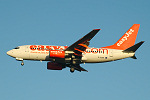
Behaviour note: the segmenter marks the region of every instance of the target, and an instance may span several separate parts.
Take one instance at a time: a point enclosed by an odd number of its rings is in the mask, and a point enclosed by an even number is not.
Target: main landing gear
[[[71,74],[72,73],[76,70],[72,67],[70,69]]]
[[[21,64],[23,67],[24,64],[23,59]]]

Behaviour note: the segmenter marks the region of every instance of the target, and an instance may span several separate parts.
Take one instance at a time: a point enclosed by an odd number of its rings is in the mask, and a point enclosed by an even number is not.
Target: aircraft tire
[[[71,67],[70,70],[71,74],[72,73],[76,70],[75,69]]]

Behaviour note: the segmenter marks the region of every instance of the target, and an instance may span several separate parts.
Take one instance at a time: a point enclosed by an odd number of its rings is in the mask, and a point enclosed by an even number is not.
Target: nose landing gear
[[[24,65],[23,58],[16,58],[17,61],[22,61],[21,65],[23,66]]]
[[[21,64],[23,67],[24,64],[23,59]]]

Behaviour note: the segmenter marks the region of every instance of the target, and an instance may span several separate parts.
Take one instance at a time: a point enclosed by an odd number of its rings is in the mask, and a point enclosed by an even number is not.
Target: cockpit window
[[[13,48],[15,49],[19,49],[19,47],[15,47],[17,48]]]

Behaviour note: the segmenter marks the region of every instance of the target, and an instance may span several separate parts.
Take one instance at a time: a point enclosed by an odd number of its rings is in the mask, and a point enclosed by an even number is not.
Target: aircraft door
[[[112,57],[113,57],[113,50],[109,50],[109,56]]]
[[[25,46],[25,55],[24,55],[26,59],[29,59],[30,55],[29,50],[29,46]]]

